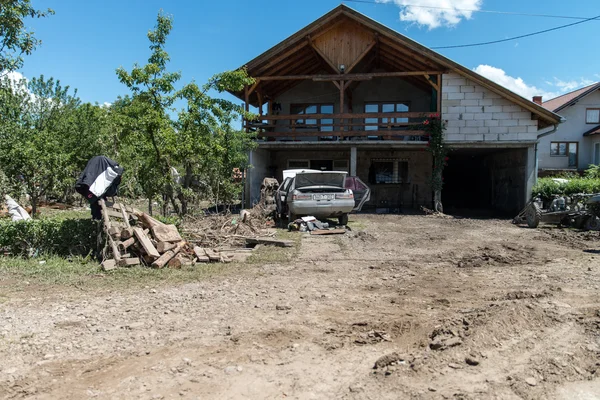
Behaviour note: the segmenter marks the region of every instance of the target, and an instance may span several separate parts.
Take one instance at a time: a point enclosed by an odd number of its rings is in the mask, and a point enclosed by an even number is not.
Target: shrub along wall
[[[591,194],[600,193],[600,179],[586,178],[569,178],[568,182],[564,183],[555,182],[552,178],[539,178],[537,183],[532,190],[532,194],[534,198],[540,196],[544,202],[551,201],[554,194],[569,195],[578,194],[582,193],[587,194]]]
[[[88,218],[89,219],[44,219],[16,222],[8,220],[0,220],[0,250],[15,255],[29,256],[47,254],[62,256],[87,256],[95,253],[98,249],[98,235],[101,231],[101,224]]]

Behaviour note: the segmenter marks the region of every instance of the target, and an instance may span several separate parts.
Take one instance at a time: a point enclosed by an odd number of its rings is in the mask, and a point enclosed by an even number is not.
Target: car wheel
[[[338,219],[340,225],[347,225],[348,223],[348,214],[342,214]]]

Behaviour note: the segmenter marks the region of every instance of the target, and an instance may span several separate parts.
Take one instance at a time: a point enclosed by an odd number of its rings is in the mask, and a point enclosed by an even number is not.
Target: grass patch
[[[366,230],[367,226],[363,219],[352,213],[349,217],[348,227],[355,231]]]
[[[288,263],[295,259],[300,250],[300,247],[303,233],[294,231],[278,230],[276,236],[277,239],[284,240],[288,240],[294,242],[294,246],[285,248],[272,246],[265,246],[263,245],[253,251],[252,255],[247,259],[247,263],[252,264],[286,263]]]

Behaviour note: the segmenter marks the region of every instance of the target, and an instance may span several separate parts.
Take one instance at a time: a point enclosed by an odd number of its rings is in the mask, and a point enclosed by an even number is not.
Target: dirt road
[[[593,399],[600,393],[600,257],[600,238],[597,233],[581,233],[551,229],[530,230],[513,226],[508,221],[456,219],[415,216],[354,216],[354,232],[344,236],[304,236],[293,261],[243,266],[232,272],[200,282],[136,290],[90,294],[67,291],[36,293],[34,289],[0,303],[0,398],[65,399],[285,399],[449,399],[511,399],[570,398]]]

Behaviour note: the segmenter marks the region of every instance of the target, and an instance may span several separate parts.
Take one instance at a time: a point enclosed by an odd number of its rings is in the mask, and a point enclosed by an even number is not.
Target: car
[[[291,173],[287,169],[284,173],[284,180],[276,195],[276,199],[279,215],[286,214],[290,222],[301,216],[313,216],[317,218],[326,218],[337,217],[340,224],[345,225],[348,221],[348,215],[356,206],[352,190],[345,187],[347,172],[303,170]]]

